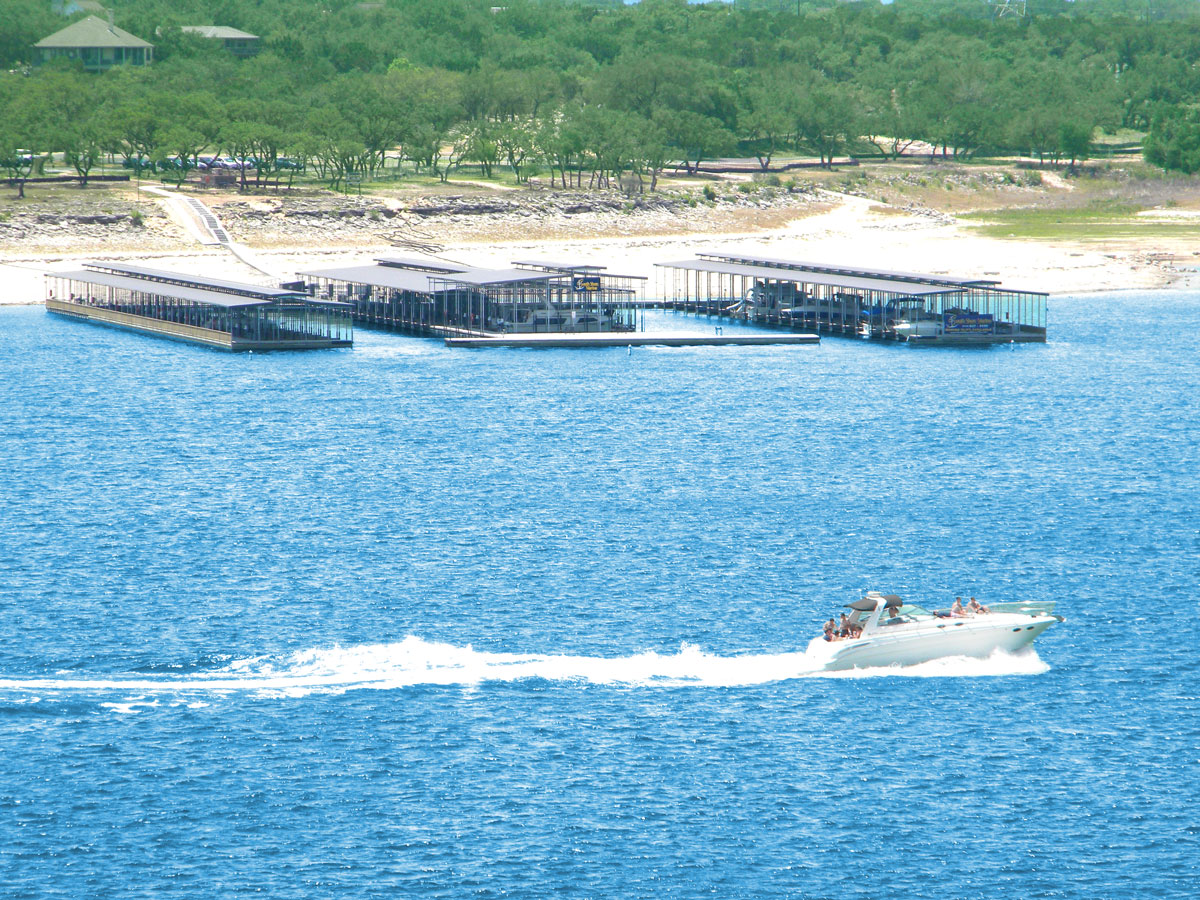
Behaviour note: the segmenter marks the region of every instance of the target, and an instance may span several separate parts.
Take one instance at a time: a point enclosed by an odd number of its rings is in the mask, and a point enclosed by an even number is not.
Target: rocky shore
[[[245,195],[204,192],[196,195],[211,207],[234,240],[262,248],[286,246],[352,246],[366,243],[434,246],[469,240],[564,239],[612,234],[633,235],[676,233],[687,230],[714,233],[736,226],[745,229],[748,214],[767,214],[766,225],[822,208],[816,192],[810,188],[755,185],[749,190],[726,187],[710,196],[663,192],[627,195],[617,191],[556,191],[547,188],[387,198],[322,194]],[[194,240],[166,215],[154,198],[143,192],[141,202],[107,193],[91,192],[74,195],[61,192],[50,198],[31,197],[29,202],[0,216],[0,249],[9,254],[112,252],[135,248],[169,251],[193,246]]]
[[[748,192],[728,191],[707,200],[684,194],[657,193],[628,196],[616,191],[601,192],[524,190],[503,193],[430,195],[393,201],[362,197],[274,198],[231,199],[215,207],[224,225],[234,239],[257,246],[297,245],[315,240],[323,245],[369,242],[447,244],[465,240],[566,239],[583,236],[676,233],[683,230],[713,231],[723,229],[738,212],[773,210],[793,216],[818,205],[816,192],[768,188]]]
[[[189,245],[192,240],[170,221],[161,208],[148,198],[140,203],[109,194],[84,193],[40,199],[30,190],[31,198],[19,208],[0,213],[0,250],[9,253],[34,252],[50,248],[63,253],[120,250],[140,244],[172,249]]]

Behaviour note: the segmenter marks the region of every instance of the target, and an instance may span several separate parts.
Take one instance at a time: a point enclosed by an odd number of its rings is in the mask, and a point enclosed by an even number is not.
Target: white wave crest
[[[288,696],[362,689],[398,689],[419,685],[477,685],[487,682],[511,682],[530,679],[635,687],[742,687],[799,678],[862,678],[888,676],[929,677],[968,677],[1041,674],[1050,668],[1031,650],[1014,655],[998,651],[985,659],[950,657],[912,666],[825,672],[820,648],[795,653],[718,656],[686,643],[674,654],[647,652],[621,657],[492,653],[410,637],[396,643],[310,649],[278,657],[263,656],[239,660],[208,674],[180,677],[0,679],[0,690],[35,691],[135,691],[143,694],[252,691]]]

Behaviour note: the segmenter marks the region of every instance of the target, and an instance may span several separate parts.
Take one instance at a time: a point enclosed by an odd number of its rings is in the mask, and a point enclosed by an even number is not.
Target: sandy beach
[[[853,195],[824,192],[806,205],[728,210],[701,208],[684,215],[661,213],[589,213],[566,222],[513,221],[511,217],[455,216],[422,220],[416,233],[441,256],[479,266],[505,267],[520,259],[568,260],[606,266],[610,271],[650,277],[648,293],[656,293],[656,263],[689,258],[706,250],[739,250],[773,256],[912,271],[997,278],[1010,287],[1060,294],[1130,289],[1184,288],[1196,284],[1200,256],[1182,241],[1179,246],[1148,238],[1080,242],[1007,240],[981,235],[976,228],[948,215],[927,210],[905,211]],[[157,267],[259,283],[290,278],[303,269],[367,261],[382,255],[411,255],[418,250],[369,235],[326,234],[318,223],[299,237],[244,227],[230,231],[255,269],[224,248],[201,245],[191,230],[165,209],[145,231],[96,242],[72,239],[68,233],[33,244],[0,241],[0,304],[35,304],[43,301],[45,272],[73,268],[87,259],[138,260]],[[221,200],[205,198],[220,217]]]

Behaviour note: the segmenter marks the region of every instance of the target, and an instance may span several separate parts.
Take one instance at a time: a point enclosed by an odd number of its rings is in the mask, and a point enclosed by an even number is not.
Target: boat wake
[[[686,643],[674,655],[650,652],[615,658],[584,656],[492,653],[410,637],[395,643],[312,649],[275,657],[265,656],[239,660],[208,672],[187,676],[23,679],[0,678],[0,692],[137,692],[148,695],[199,695],[249,691],[279,697],[369,689],[392,690],[421,685],[473,686],[489,682],[511,682],[538,679],[546,681],[634,687],[743,687],[799,678],[964,677],[1034,675],[1050,669],[1032,650],[1014,654],[998,652],[985,659],[949,657],[913,666],[825,672],[819,648],[805,652],[728,656],[713,655]]]

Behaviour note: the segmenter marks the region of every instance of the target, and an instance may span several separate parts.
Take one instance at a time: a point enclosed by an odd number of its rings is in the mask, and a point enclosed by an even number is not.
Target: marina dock
[[[92,262],[80,270],[48,273],[46,308],[50,313],[102,325],[228,351],[252,351],[322,349],[352,346],[353,334],[348,308],[341,304],[314,300],[300,291],[208,278],[125,264]]]
[[[556,348],[592,348],[661,346],[672,347],[719,346],[810,345],[819,343],[820,337],[815,334],[716,334],[712,335],[639,332],[635,333],[578,333],[502,335],[460,336],[445,337],[447,346],[469,348],[506,347],[543,349]]]
[[[356,324],[432,337],[456,336],[480,338],[496,335],[629,333],[636,331],[644,305],[644,277],[608,273],[603,267],[535,260],[514,263],[512,268],[495,269],[475,267],[448,260],[425,257],[381,257],[372,264],[300,271],[295,285],[319,300],[346,304]]]
[[[655,264],[661,273],[659,295],[662,308],[776,328],[810,331],[820,334],[890,341],[961,345],[1046,341],[1047,293],[1007,289],[994,280],[897,271],[738,254],[701,253],[697,259]]]

